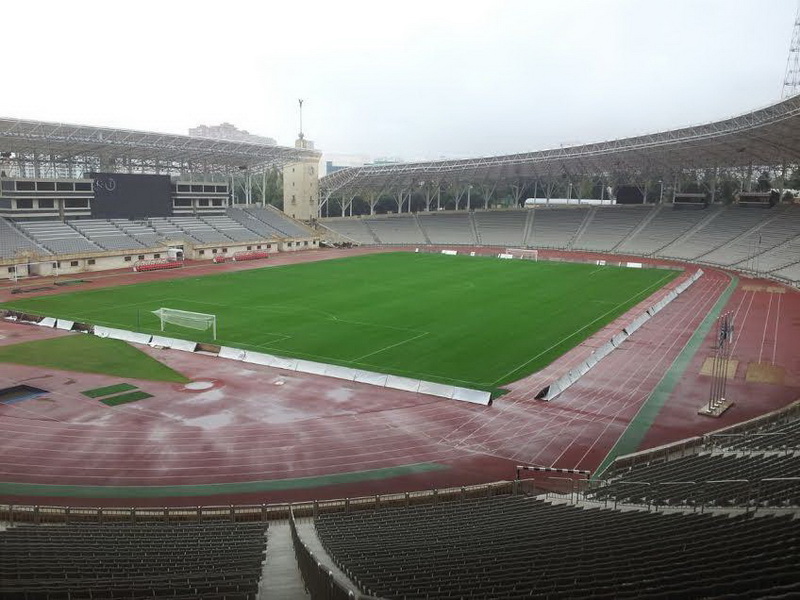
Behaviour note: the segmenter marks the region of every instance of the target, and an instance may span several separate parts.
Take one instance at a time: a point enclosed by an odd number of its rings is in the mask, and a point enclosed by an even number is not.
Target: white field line
[[[759,355],[758,362],[761,363],[767,332],[769,319],[771,311],[773,299],[774,294],[770,293],[767,313],[764,319],[764,325],[762,333],[762,337],[759,349]]]

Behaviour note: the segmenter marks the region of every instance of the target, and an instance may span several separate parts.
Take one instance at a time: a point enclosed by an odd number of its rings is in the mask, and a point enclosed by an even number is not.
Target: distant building
[[[254,135],[245,130],[241,130],[226,122],[219,125],[213,126],[200,125],[189,129],[189,136],[217,139],[232,141],[238,141],[263,144],[268,145],[276,145],[276,140],[270,137]]]
[[[336,165],[331,161],[326,161],[325,166],[325,175],[329,175],[337,171],[344,169],[349,167],[342,165]]]

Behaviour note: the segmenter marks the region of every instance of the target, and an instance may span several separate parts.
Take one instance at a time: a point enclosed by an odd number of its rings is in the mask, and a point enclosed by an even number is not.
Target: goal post
[[[516,258],[538,261],[538,250],[534,249],[522,248],[506,248],[506,253]]]
[[[159,318],[161,331],[163,332],[166,324],[173,324],[182,327],[205,331],[211,329],[214,341],[217,336],[217,324],[216,315],[212,314],[194,312],[162,307],[157,310],[151,312]]]

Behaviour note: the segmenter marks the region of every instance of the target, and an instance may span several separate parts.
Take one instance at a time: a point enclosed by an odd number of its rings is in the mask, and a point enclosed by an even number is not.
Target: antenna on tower
[[[299,117],[300,127],[299,138],[301,141],[304,137],[302,123],[302,113],[303,99],[298,99],[299,105]]]
[[[789,51],[782,93],[782,99],[788,98],[800,92],[800,2],[795,19]]]

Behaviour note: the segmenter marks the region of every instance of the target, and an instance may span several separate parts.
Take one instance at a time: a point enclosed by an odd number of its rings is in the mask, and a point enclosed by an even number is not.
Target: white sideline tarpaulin
[[[218,354],[219,357],[232,360],[246,361],[247,355],[247,351],[237,348],[227,347],[222,345]]]
[[[149,345],[154,346],[159,346],[164,348],[192,352],[196,351],[197,342],[190,341],[156,335],[153,335]]]
[[[455,386],[452,399],[487,406],[491,404],[491,393],[467,388],[465,388]]]
[[[406,391],[417,392],[420,384],[419,380],[412,379],[404,377],[392,375],[388,375],[385,387]]]
[[[497,258],[504,259],[512,259],[514,258],[512,254],[505,253],[501,253],[497,255]]]
[[[36,323],[38,325],[44,327],[54,327],[56,324],[56,319],[51,317],[44,317],[43,319]]]
[[[650,317],[647,313],[643,313],[637,317],[628,325],[622,330],[629,335],[630,335],[641,327]]]
[[[124,330],[119,329],[117,330],[113,330],[109,335],[109,337],[132,343],[143,344],[148,344],[152,338],[152,334],[146,334]]]
[[[453,250],[443,250],[442,249],[441,254],[450,255],[457,255],[458,253],[457,251]]]
[[[74,325],[74,321],[67,320],[63,319],[57,319],[55,327],[62,330],[70,331]]]
[[[354,381],[360,383],[382,387],[386,386],[388,375],[369,371],[363,371],[359,370],[356,374]]]
[[[256,352],[246,352],[245,357],[241,359],[242,361],[254,364],[265,366],[273,366],[275,359],[275,357],[269,354],[262,353]]]
[[[349,381],[353,381],[357,374],[357,370],[351,368],[334,365],[328,365],[325,374],[326,376]]]
[[[295,371],[316,375],[325,375],[325,372],[328,365],[321,363],[316,362],[299,359],[298,358]]]
[[[297,367],[297,359],[288,358],[277,356],[272,355],[271,357],[273,361],[272,367],[290,371],[296,371]]]
[[[624,332],[619,332],[611,338],[611,344],[615,347],[619,346],[623,342],[627,339],[628,335]]]
[[[629,268],[641,268],[643,267],[643,263],[639,262],[627,262],[626,265]]]
[[[454,391],[454,387],[452,385],[448,385],[420,380],[418,389],[418,393],[432,395],[450,399],[453,395]]]

